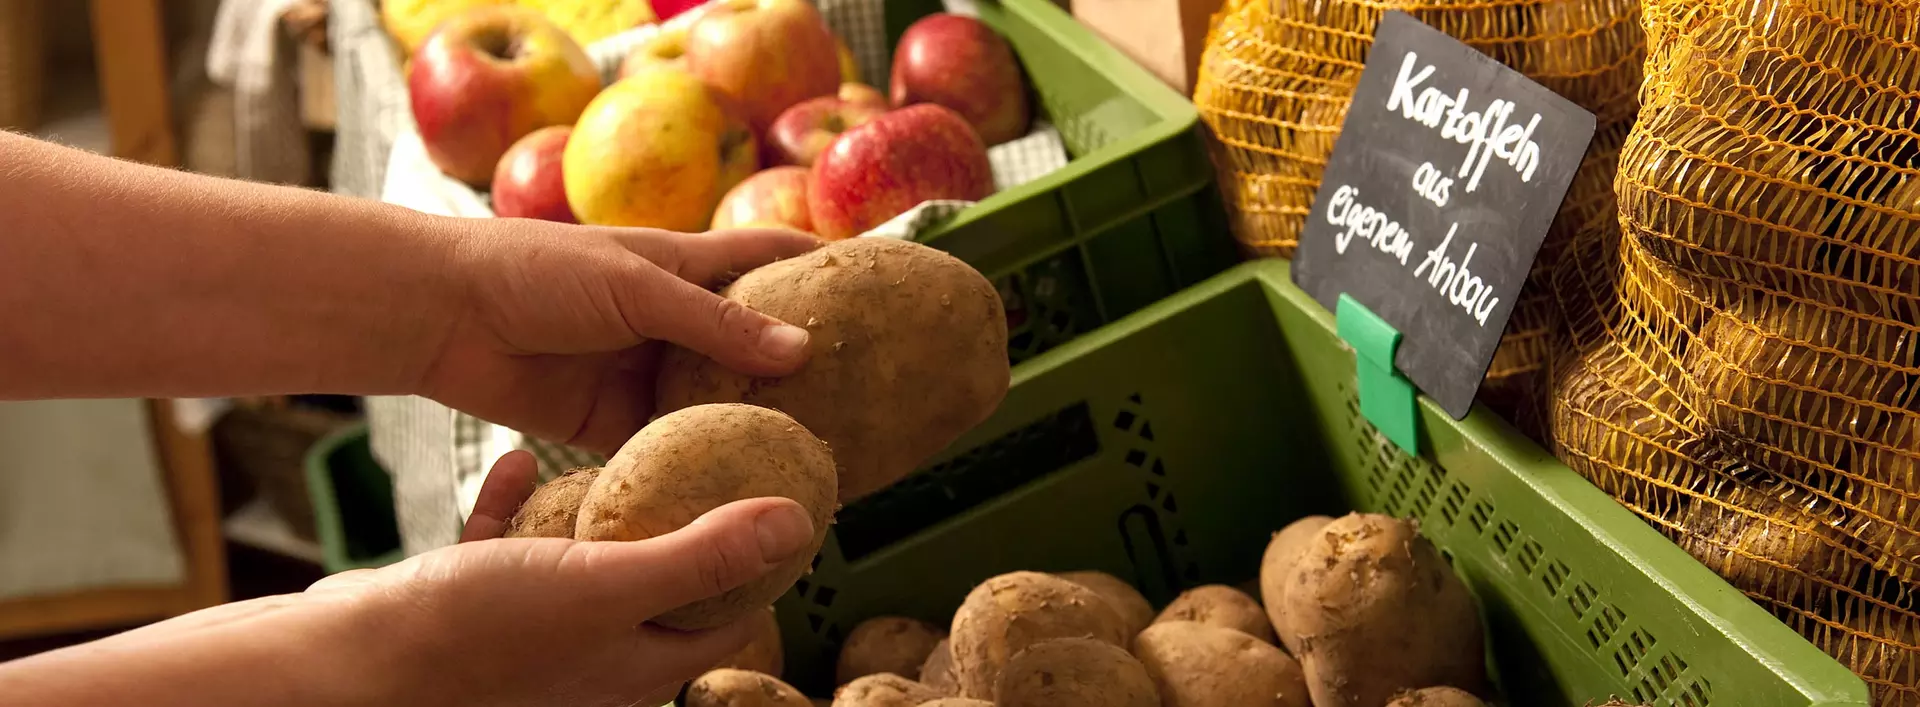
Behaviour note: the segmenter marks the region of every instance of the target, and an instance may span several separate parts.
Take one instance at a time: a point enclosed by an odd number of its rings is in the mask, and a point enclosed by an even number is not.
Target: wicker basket
[[[0,129],[31,130],[38,127],[41,116],[45,78],[46,32],[43,0],[0,0]]]

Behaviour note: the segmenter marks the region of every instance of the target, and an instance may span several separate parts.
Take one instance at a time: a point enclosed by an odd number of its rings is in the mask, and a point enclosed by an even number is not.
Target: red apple
[[[536,130],[513,144],[503,156],[495,171],[492,183],[493,210],[498,217],[540,219],[565,223],[578,223],[567,199],[563,180],[562,157],[573,128],[569,125],[555,125]]]
[[[818,11],[806,0],[717,0],[706,6],[705,14],[691,26],[685,45],[685,60],[689,71],[720,92],[731,97],[756,132],[762,131],[789,107],[811,97],[833,95],[842,81],[835,39]]]
[[[841,84],[837,96],[840,100],[850,103],[869,104],[884,108],[889,107],[888,99],[875,88],[862,83],[854,82],[848,82]]]
[[[895,51],[890,82],[891,101],[896,108],[928,102],[948,107],[963,116],[987,145],[996,145],[1025,135],[1031,118],[1029,98],[1018,61],[1008,43],[989,27],[974,18],[938,12],[914,23],[904,32]]]
[[[763,158],[765,164],[810,166],[827,147],[844,132],[869,121],[887,111],[885,104],[849,102],[837,96],[822,96],[804,101],[791,107],[781,114],[767,130]]]
[[[759,172],[741,182],[721,198],[711,224],[712,229],[774,226],[805,232],[812,230],[807,201],[810,173],[806,168],[793,166],[780,166]]]
[[[518,139],[542,127],[573,123],[601,88],[600,74],[583,49],[564,31],[535,9],[502,5],[476,8],[452,17],[427,38],[408,66],[408,86],[412,113],[429,157],[443,172],[476,188],[485,188],[504,152]]]
[[[808,200],[814,231],[829,241],[857,236],[928,200],[982,200],[994,191],[993,175],[984,143],[960,115],[939,105],[919,105],[889,112],[842,134],[813,165]]]

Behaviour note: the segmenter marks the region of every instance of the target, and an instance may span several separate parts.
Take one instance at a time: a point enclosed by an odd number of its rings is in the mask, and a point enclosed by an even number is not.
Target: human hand
[[[771,377],[789,374],[803,365],[808,334],[715,294],[709,289],[758,266],[818,248],[819,241],[798,232],[746,229],[684,234],[648,229],[593,228],[514,219],[477,221],[474,232],[462,238],[456,263],[464,307],[419,384],[422,394],[470,414],[545,439],[611,454],[652,416],[655,373],[665,342],[682,345],[742,373]]]

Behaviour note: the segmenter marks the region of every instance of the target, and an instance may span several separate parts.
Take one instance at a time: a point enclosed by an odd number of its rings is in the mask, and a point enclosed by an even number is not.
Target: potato
[[[944,698],[924,703],[918,707],[995,707],[994,703],[984,700],[953,697],[955,698]]]
[[[919,681],[948,695],[958,694],[959,690],[958,684],[952,668],[953,658],[950,639],[944,637],[930,652],[918,670]]]
[[[589,490],[580,511],[575,538],[588,541],[631,541],[655,537],[680,529],[707,512],[734,501],[759,497],[786,497],[799,503],[811,516],[814,534],[809,548],[753,582],[655,617],[654,622],[671,629],[694,630],[723,626],[768,606],[809,570],[813,557],[826,538],[835,505],[835,466],[827,446],[790,417],[771,409],[736,404],[695,406],[659,417],[635,435],[610,459]]]
[[[1330,523],[1311,539],[1290,572],[1285,594],[1287,626],[1303,650],[1298,654],[1315,707],[1375,707],[1403,691],[1445,685],[1478,692],[1485,682],[1483,629],[1470,593],[1429,540],[1420,535],[1412,522],[1381,515],[1349,514]]]
[[[954,617],[951,635],[953,667],[963,697],[990,699],[1005,665],[1012,656],[1040,641],[1056,638],[1091,638],[1124,647],[1128,639],[1123,621],[1104,599],[1089,589],[1056,576],[1034,572],[1014,572],[989,579],[971,591]]]
[[[1160,707],[1161,700],[1153,682],[1143,665],[1123,648],[1104,641],[1084,638],[1060,638],[1038,642],[1019,652],[1008,661],[996,684],[993,704],[999,707]]]
[[[784,651],[779,624],[773,608],[769,607],[753,616],[754,638],[747,646],[717,666],[758,672],[778,677],[782,675],[784,666]]]
[[[812,707],[811,702],[794,688],[772,676],[750,671],[731,669],[718,669],[707,673],[692,682],[687,689],[684,707]]]
[[[848,503],[894,483],[993,413],[1009,388],[1006,320],[1002,303],[994,286],[972,266],[942,252],[909,241],[879,238],[857,238],[834,242],[809,254],[763,266],[742,276],[722,292],[731,301],[809,330],[811,358],[800,372],[781,378],[759,378],[735,373],[693,352],[677,348],[664,355],[657,378],[657,409],[667,412],[698,404],[743,402],[779,409],[789,414],[832,446],[840,469],[839,499]]]
[[[893,673],[912,679],[919,679],[920,667],[938,644],[946,638],[945,630],[917,619],[890,616],[872,618],[860,623],[850,632],[839,655],[836,671],[838,684],[845,684],[864,676],[882,673]]]
[[[1125,623],[1126,635],[1133,636],[1153,622],[1155,612],[1151,604],[1134,586],[1111,574],[1095,571],[1064,572],[1057,576],[1090,589],[1110,603]]]
[[[536,488],[511,519],[504,536],[510,538],[572,538],[579,509],[586,492],[600,471],[596,468],[581,468],[572,470]]]
[[[1282,609],[1285,605],[1284,594],[1288,573],[1305,547],[1307,541],[1318,534],[1333,518],[1322,515],[1314,515],[1295,520],[1273,536],[1263,556],[1259,577],[1259,590],[1270,625],[1289,653],[1298,655],[1300,647],[1289,641],[1291,633],[1283,627],[1284,616]]]
[[[832,703],[833,707],[912,707],[947,696],[934,689],[896,674],[880,673],[859,678],[839,688]]]
[[[1423,689],[1402,693],[1385,707],[1486,707],[1485,703],[1472,694],[1453,687],[1442,686]]]
[[[1133,650],[1155,683],[1166,707],[1309,707],[1307,687],[1299,663],[1276,647],[1237,630],[1190,621],[1170,621],[1153,624],[1134,639]]]
[[[1155,618],[1154,623],[1177,621],[1188,621],[1237,630],[1269,643],[1275,640],[1273,629],[1265,611],[1253,598],[1237,589],[1224,585],[1205,585],[1184,591]]]

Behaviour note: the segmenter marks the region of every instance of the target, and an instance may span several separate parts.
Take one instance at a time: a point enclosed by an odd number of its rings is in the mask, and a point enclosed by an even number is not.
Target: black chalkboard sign
[[[1532,264],[1596,129],[1594,115],[1516,72],[1402,12],[1388,12],[1382,20],[1296,252],[1292,272],[1296,283],[1332,311],[1344,291],[1404,336],[1394,356],[1396,367],[1458,420],[1467,416]]]

